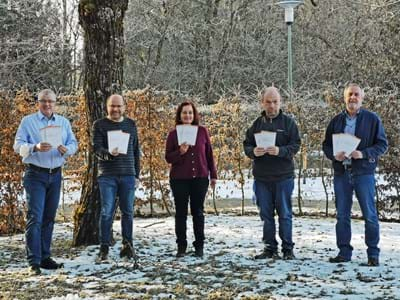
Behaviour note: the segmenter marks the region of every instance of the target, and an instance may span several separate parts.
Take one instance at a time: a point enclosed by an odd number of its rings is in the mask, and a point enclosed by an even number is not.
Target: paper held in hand
[[[177,125],[176,128],[178,140],[178,145],[185,143],[189,145],[194,146],[196,143],[197,134],[198,130],[198,126],[190,125]]]
[[[256,142],[257,147],[267,148],[273,146],[275,146],[276,140],[276,132],[266,131],[262,131],[259,133],[255,133],[254,135]]]
[[[61,145],[62,145],[62,130],[61,126],[48,126],[41,129],[40,130],[41,142],[45,142],[51,144],[52,148],[56,148]]]
[[[359,144],[361,140],[355,136],[345,133],[342,133],[338,134],[332,134],[333,154],[335,155],[340,152],[345,152],[345,157],[349,157],[352,152],[357,149],[357,147]]]
[[[110,153],[116,148],[118,148],[118,153],[123,154],[127,154],[127,151],[129,142],[130,134],[126,133],[121,130],[112,130],[114,131],[109,131],[107,132],[108,142],[108,149]]]

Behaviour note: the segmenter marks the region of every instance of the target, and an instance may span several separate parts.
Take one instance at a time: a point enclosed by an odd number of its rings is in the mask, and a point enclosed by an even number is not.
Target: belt
[[[61,169],[61,165],[60,167],[52,168],[45,168],[37,166],[32,164],[28,164],[27,166],[28,168],[39,172],[51,174],[59,172]]]

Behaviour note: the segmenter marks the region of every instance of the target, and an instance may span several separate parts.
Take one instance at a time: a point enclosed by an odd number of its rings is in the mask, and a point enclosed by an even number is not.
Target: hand
[[[181,144],[179,150],[181,155],[185,154],[188,150],[189,149],[189,145],[185,142],[186,143]]]
[[[118,156],[119,155],[118,148],[119,147],[117,147],[113,149],[110,153],[112,156]]]
[[[266,153],[270,155],[277,156],[279,153],[279,147],[275,146],[270,146],[272,147],[268,147],[266,150]]]
[[[254,155],[257,157],[263,156],[263,155],[267,153],[266,149],[262,147],[255,147],[253,151]]]
[[[61,153],[59,154],[64,155],[67,151],[68,150],[65,146],[61,145],[60,144],[57,148],[57,150]]]
[[[212,178],[210,182],[210,185],[212,189],[214,189],[216,185],[217,179],[213,178]]]
[[[47,152],[52,148],[51,144],[44,142],[43,142],[36,144],[34,147],[34,151],[43,152]]]
[[[346,159],[345,152],[343,151],[341,152],[336,153],[335,158],[337,161],[344,161]]]
[[[363,157],[363,155],[361,151],[356,150],[354,151],[350,154],[350,156],[351,158],[356,159],[362,159]]]

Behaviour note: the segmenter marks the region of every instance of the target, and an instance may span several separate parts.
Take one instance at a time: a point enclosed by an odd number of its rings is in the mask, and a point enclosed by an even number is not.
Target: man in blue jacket
[[[269,87],[264,90],[261,99],[261,105],[263,109],[261,116],[256,119],[252,125],[247,131],[245,141],[243,142],[245,154],[253,160],[254,189],[260,211],[261,218],[264,222],[263,231],[263,241],[265,245],[263,252],[254,258],[258,259],[271,258],[275,259],[279,257],[277,250],[276,232],[274,215],[276,210],[278,215],[279,225],[279,235],[282,241],[282,246],[283,258],[287,260],[294,259],[293,248],[294,244],[292,238],[292,208],[291,197],[294,186],[294,156],[298,151],[301,143],[298,128],[294,120],[280,109],[281,105],[281,97],[278,90],[274,87]],[[263,131],[268,131],[276,133],[275,145],[265,148],[256,145],[255,134]]]
[[[367,246],[368,266],[379,266],[379,225],[377,212],[375,204],[375,171],[379,157],[387,151],[388,143],[381,120],[376,114],[361,107],[365,92],[356,84],[349,84],[344,91],[344,101],[346,105],[346,109],[334,117],[330,122],[327,128],[323,148],[324,153],[332,162],[334,173],[334,187],[336,202],[337,219],[336,228],[336,238],[339,251],[338,255],[328,260],[333,263],[350,262],[353,248],[350,243],[351,239],[351,210],[354,191],[358,200],[365,223],[365,242]],[[343,152],[333,153],[332,134],[345,133],[353,135],[361,139],[357,149],[348,156]]]

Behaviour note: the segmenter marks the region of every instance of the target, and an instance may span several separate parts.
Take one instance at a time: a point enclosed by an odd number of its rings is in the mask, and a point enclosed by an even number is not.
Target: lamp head
[[[300,4],[304,3],[303,2],[303,0],[288,0],[284,1],[281,1],[277,3],[280,6],[285,9],[285,22],[289,25],[293,23],[294,19],[294,8]]]

